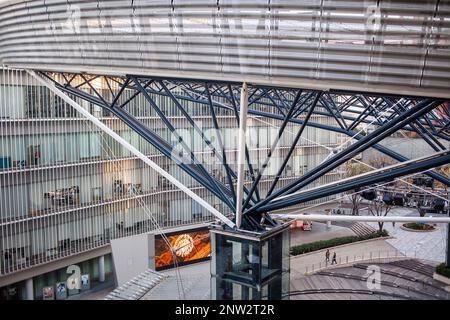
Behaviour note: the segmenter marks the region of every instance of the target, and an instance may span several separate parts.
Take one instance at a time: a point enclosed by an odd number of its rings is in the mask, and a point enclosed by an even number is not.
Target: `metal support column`
[[[241,91],[240,114],[238,149],[237,161],[237,169],[238,177],[236,189],[236,224],[237,228],[241,227],[242,220],[243,202],[243,188],[245,177],[245,158],[246,136],[247,119],[248,99],[248,88],[246,83],[243,83]]]
[[[33,278],[30,278],[26,280],[26,300],[34,300],[34,291]]]
[[[98,259],[99,277],[99,282],[104,282],[105,280],[105,261],[104,256],[100,256]]]

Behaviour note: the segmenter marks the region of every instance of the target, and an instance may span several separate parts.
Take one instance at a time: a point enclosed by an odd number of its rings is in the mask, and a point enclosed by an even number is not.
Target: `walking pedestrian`
[[[328,248],[325,255],[326,259],[327,264],[328,263],[330,259],[330,252]]]
[[[331,262],[332,266],[333,264],[337,264],[337,260],[336,253],[335,251],[333,254],[332,260],[332,264]]]

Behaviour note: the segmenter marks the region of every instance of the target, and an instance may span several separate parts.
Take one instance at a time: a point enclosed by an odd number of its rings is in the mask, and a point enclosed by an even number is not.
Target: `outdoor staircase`
[[[104,300],[139,300],[152,289],[165,280],[169,278],[168,274],[163,274],[149,269],[144,272],[133,278],[127,282],[118,287],[104,298]]]
[[[360,236],[364,236],[369,235],[377,231],[376,230],[376,229],[368,225],[363,223],[358,222],[351,225],[350,228],[356,235]]]
[[[434,267],[427,264],[422,263],[416,260],[411,259],[409,260],[403,260],[392,262],[390,262],[390,264],[396,266],[422,274],[427,276],[432,277],[435,271]]]

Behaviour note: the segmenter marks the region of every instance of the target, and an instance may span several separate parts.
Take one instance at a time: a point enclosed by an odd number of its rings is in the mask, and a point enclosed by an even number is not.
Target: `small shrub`
[[[436,268],[436,273],[445,277],[450,278],[450,267],[446,267],[445,264],[446,263],[440,263]]]
[[[348,236],[330,239],[328,240],[322,240],[314,242],[291,247],[291,255],[298,255],[328,248],[346,244],[372,239],[380,237],[384,237],[388,236],[388,232],[384,229],[381,233],[378,231],[368,235],[360,236]]]

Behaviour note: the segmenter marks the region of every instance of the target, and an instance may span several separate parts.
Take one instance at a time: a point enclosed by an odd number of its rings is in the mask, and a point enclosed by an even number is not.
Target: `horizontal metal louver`
[[[340,89],[446,97],[450,97],[450,1],[423,1],[411,3],[407,1],[322,1],[318,0],[304,1],[274,0],[269,1],[215,0],[180,0],[96,1],[36,0],[32,1],[0,1],[0,63],[13,67],[66,71],[85,71],[109,74],[145,74],[170,76],[184,78],[221,79],[300,87]]]

